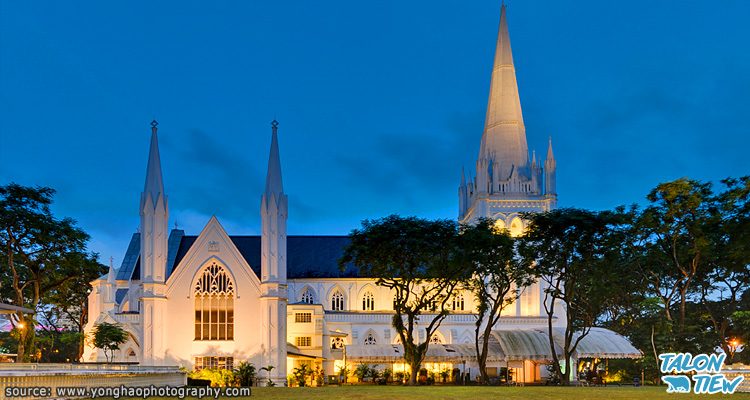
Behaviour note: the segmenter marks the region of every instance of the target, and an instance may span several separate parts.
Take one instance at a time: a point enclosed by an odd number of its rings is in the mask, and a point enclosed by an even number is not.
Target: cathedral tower
[[[142,301],[141,313],[143,330],[142,347],[142,364],[147,365],[160,365],[164,360],[166,328],[163,324],[166,306],[165,287],[167,252],[168,202],[164,189],[158,144],[157,129],[158,122],[152,121],[152,129],[150,149],[145,183],[140,202],[140,274]]]
[[[515,221],[517,230],[522,229],[520,220],[515,220],[517,213],[527,211],[546,211],[556,206],[556,195],[554,187],[555,169],[555,162],[551,152],[551,141],[548,156],[543,165],[537,161],[535,154],[530,161],[527,144],[525,128],[506,18],[506,6],[502,5],[501,10],[500,22],[491,79],[485,123],[476,164],[476,177],[467,181],[463,172],[459,189],[459,221],[466,223],[473,222],[480,218],[487,217],[499,220],[498,224],[513,230],[512,225]]]
[[[272,134],[265,190],[261,198],[262,235],[261,240],[261,292],[262,326],[264,357],[265,365],[271,365],[275,367],[271,373],[271,379],[278,385],[283,385],[286,381],[286,372],[287,338],[286,334],[287,302],[287,258],[287,235],[286,228],[288,204],[287,197],[283,191],[283,187],[277,134],[278,122],[274,120],[272,124]]]

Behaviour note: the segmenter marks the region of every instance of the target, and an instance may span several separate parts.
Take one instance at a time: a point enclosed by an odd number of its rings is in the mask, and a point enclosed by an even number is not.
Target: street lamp
[[[733,361],[734,356],[736,351],[741,344],[739,340],[736,337],[728,342],[728,346],[730,361]]]

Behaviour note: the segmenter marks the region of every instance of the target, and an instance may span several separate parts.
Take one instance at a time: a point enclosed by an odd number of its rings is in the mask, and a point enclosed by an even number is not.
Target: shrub
[[[307,379],[313,372],[311,368],[307,364],[303,364],[299,366],[301,367],[294,368],[292,372],[292,376],[295,383],[300,387],[305,387]]]
[[[370,366],[367,364],[359,364],[352,374],[356,377],[357,377],[360,382],[364,382],[364,379],[368,377],[370,373]]]
[[[210,381],[210,386],[215,387],[225,387],[234,385],[236,379],[233,371],[226,369],[206,369],[208,368],[190,372],[188,377],[194,380],[205,380]]]
[[[253,386],[255,380],[256,374],[256,370],[255,366],[251,363],[243,361],[237,367],[234,371],[235,379],[237,380],[237,384],[242,387]]]

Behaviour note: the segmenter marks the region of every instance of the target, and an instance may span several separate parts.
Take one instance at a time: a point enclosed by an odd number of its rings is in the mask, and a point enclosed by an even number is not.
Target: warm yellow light
[[[19,329],[23,329],[25,328],[25,324],[23,322],[19,322],[17,326]]]

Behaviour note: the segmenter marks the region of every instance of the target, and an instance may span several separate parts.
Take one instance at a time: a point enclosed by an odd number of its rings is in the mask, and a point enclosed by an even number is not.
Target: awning
[[[0,303],[0,314],[12,314],[17,312],[21,312],[25,314],[33,314],[34,310],[28,308],[2,303]]]
[[[530,330],[500,330],[492,332],[493,337],[505,353],[508,361],[524,360],[547,361],[552,360],[548,333],[546,329],[532,329]],[[588,333],[579,343],[573,356],[577,358],[642,358],[642,353],[631,344],[628,339],[606,328],[590,328]],[[553,328],[553,335],[557,356],[562,359],[562,348],[564,344],[564,327]],[[574,339],[578,338],[581,333],[575,333]]]
[[[628,339],[608,329],[593,327],[581,341],[576,348],[576,358],[613,358],[617,359],[628,358],[638,358],[642,357],[642,352],[637,349],[630,343]],[[558,346],[562,346],[564,339],[564,328],[553,328],[553,335]],[[579,334],[575,333],[573,339],[578,339]]]
[[[552,357],[549,340],[547,335],[535,330],[498,330],[491,333],[490,343],[500,347],[505,356],[505,361],[531,360],[538,361],[551,361]],[[557,349],[559,354],[561,352]]]
[[[291,343],[287,342],[287,356],[293,358],[316,359],[323,359],[323,357],[318,356],[304,353],[296,346]]]
[[[524,360],[543,362],[551,362],[553,358],[550,349],[549,337],[545,329],[528,329],[526,330],[500,330],[492,331],[488,351],[488,361],[513,363]],[[628,339],[610,330],[602,328],[591,328],[588,334],[581,340],[573,356],[577,358],[640,358],[643,354],[631,344]],[[403,346],[399,344],[389,344],[385,345],[345,345],[347,361],[377,363],[403,362]],[[476,352],[474,344],[430,344],[424,362],[459,362],[476,360]],[[563,357],[561,347],[564,335],[564,328],[553,328],[553,336],[555,340],[555,348],[559,358]]]
[[[346,360],[354,362],[386,363],[395,362],[404,362],[403,356],[404,352],[402,344],[391,344],[387,345],[346,345]],[[430,344],[425,357],[424,362],[451,362],[456,363],[466,361],[472,361],[476,359],[476,351],[473,344]],[[496,361],[504,359],[504,356],[498,347],[490,345],[488,356],[488,361]]]

